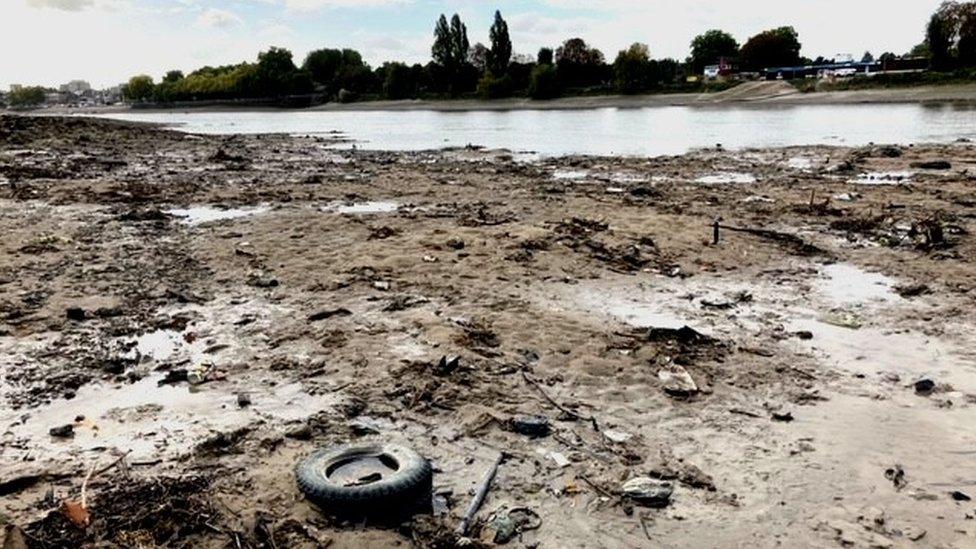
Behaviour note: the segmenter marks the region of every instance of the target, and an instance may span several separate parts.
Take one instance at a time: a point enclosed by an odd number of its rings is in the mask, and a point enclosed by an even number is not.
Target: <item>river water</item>
[[[951,142],[961,138],[976,139],[976,107],[945,104],[876,104],[868,105],[814,105],[771,107],[660,107],[625,109],[479,111],[457,112],[423,111],[380,111],[138,112],[106,115],[113,118],[164,123],[184,131],[209,134],[258,133],[325,134],[336,131],[353,140],[359,148],[383,150],[422,150],[471,144],[550,156],[572,154],[653,156],[684,153],[692,149],[720,145],[733,149],[819,144],[856,146],[871,143],[896,143],[900,144]]]

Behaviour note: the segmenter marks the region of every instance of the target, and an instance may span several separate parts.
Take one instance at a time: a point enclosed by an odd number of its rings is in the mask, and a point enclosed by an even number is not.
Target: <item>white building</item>
[[[76,95],[81,95],[91,91],[92,88],[88,82],[83,80],[74,80],[65,84],[61,85],[59,89],[63,93],[68,93]]]

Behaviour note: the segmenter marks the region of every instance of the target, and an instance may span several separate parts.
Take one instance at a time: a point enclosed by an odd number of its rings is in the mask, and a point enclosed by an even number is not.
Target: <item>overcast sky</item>
[[[74,79],[86,79],[97,87],[111,86],[143,72],[157,79],[168,69],[192,70],[201,66],[253,60],[259,51],[273,45],[291,48],[299,65],[307,51],[321,47],[354,47],[373,65],[389,59],[423,63],[429,60],[433,24],[439,13],[460,13],[468,28],[471,43],[486,42],[493,11],[500,8],[510,26],[515,52],[534,55],[540,46],[556,46],[568,37],[579,36],[602,50],[611,61],[619,50],[636,41],[647,43],[654,57],[685,58],[691,38],[705,30],[718,27],[731,33],[741,42],[762,29],[791,24],[799,31],[804,55],[812,58],[847,52],[858,56],[865,51],[903,53],[922,40],[926,21],[942,0],[496,0],[491,2],[471,0],[0,0],[0,89],[13,83],[55,85]]]

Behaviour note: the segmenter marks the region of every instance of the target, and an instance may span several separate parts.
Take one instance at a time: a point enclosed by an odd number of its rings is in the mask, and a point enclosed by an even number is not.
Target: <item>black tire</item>
[[[429,510],[431,503],[432,479],[432,468],[429,462],[412,449],[394,444],[377,444],[373,445],[349,445],[316,451],[296,466],[296,474],[298,487],[308,500],[317,505],[329,514],[340,516],[373,516],[386,517],[394,520],[420,512]],[[375,457],[386,463],[395,464],[395,470],[377,481],[356,485],[345,485],[329,477],[330,473],[340,465],[360,457]]]

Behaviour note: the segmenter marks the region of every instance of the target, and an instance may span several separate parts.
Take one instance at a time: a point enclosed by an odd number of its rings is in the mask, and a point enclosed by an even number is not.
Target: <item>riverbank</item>
[[[970,454],[976,439],[976,352],[973,348],[976,232],[976,146],[970,144],[699,151],[663,158],[565,157],[518,163],[509,151],[462,149],[412,153],[333,150],[330,138],[277,135],[202,136],[103,120],[0,116],[0,392],[2,521],[34,547],[84,544],[283,547],[455,546],[454,530],[498,451],[507,453],[470,535],[488,546],[505,527],[509,509],[526,507],[532,514],[508,546],[567,547],[699,546],[967,546],[976,541]],[[409,445],[434,463],[435,512],[392,528],[330,519],[301,498],[293,477],[294,463],[323,445],[390,440]],[[669,483],[673,492],[662,508],[646,507],[624,494],[623,483],[642,476]],[[514,431],[512,419],[525,413],[548,417],[551,433],[534,439]],[[84,484],[91,519],[86,529],[72,524],[63,502],[80,502]],[[190,384],[190,372],[205,362],[213,365],[201,384]],[[455,370],[438,366],[444,356],[461,358]],[[713,244],[713,221],[726,227]]]
[[[520,98],[492,100],[411,100],[344,103],[330,103],[306,109],[278,109],[267,107],[242,107],[228,106],[182,107],[178,109],[133,109],[127,106],[86,107],[72,108],[61,107],[42,109],[34,112],[45,114],[107,114],[132,112],[267,112],[284,110],[295,111],[435,111],[452,112],[538,110],[577,110],[611,108],[629,109],[677,106],[707,106],[712,107],[753,105],[762,107],[814,105],[934,103],[976,104],[976,84],[965,84],[801,93],[787,82],[756,82],[744,84],[722,92],[703,94],[699,93],[571,97],[542,101]]]

